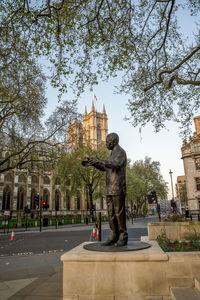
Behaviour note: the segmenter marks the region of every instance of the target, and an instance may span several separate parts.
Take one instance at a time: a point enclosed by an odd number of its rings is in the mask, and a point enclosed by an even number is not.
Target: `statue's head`
[[[119,143],[119,136],[115,133],[111,133],[107,135],[106,140],[106,147],[110,150],[112,150],[115,146],[116,145]]]

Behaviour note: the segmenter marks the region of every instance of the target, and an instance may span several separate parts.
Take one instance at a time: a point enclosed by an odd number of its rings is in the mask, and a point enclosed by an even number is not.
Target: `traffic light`
[[[151,194],[152,198],[152,202],[155,204],[157,204],[157,196],[155,191],[152,191]]]
[[[172,198],[171,203],[171,207],[176,208],[177,206],[176,207],[176,203]]]
[[[152,204],[153,203],[152,196],[151,194],[147,195],[148,203],[148,204]]]
[[[42,202],[43,208],[44,209],[48,209],[49,207],[49,206],[46,201],[44,201]]]
[[[155,191],[152,191],[151,194],[147,195],[149,205],[150,204],[157,204],[157,196]]]

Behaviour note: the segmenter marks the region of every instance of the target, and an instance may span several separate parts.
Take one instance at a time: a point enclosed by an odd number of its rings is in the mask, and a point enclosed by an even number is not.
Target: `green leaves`
[[[71,186],[71,194],[75,195],[77,191],[77,188],[80,188],[84,186],[91,187],[92,193],[98,188],[98,196],[99,194],[103,195],[105,186],[105,176],[104,172],[102,172],[92,167],[83,167],[81,163],[84,160],[88,157],[95,157],[96,155],[104,159],[108,158],[109,153],[104,144],[100,144],[97,149],[94,149],[90,146],[81,147],[76,148],[70,153],[66,153],[60,160],[58,166],[58,173],[61,177],[63,179],[63,183],[70,178]]]
[[[185,0],[180,5],[175,1],[146,1],[142,0],[136,1],[103,0],[65,1],[28,1],[9,0],[1,2],[0,7],[1,24],[0,28],[2,40],[1,56],[11,58],[18,56],[20,65],[32,58],[45,56],[52,65],[51,78],[51,84],[63,94],[70,90],[77,96],[84,91],[86,87],[91,88],[99,82],[118,75],[122,75],[122,80],[118,86],[118,91],[129,96],[129,102],[130,120],[134,126],[143,125],[152,122],[157,132],[162,127],[167,120],[174,120],[180,123],[185,130],[199,108],[200,81],[199,76],[199,39],[198,26],[194,35],[191,31],[191,37],[185,40],[180,32],[179,23],[182,8],[188,12],[188,23],[199,18],[200,8],[198,1],[190,0]],[[186,105],[182,105],[180,98],[184,101]],[[21,49],[25,50],[21,57]]]
[[[136,203],[142,205],[146,202],[147,196],[151,191],[155,190],[158,197],[161,198],[165,198],[167,195],[167,183],[163,179],[160,173],[159,162],[153,161],[149,157],[145,157],[145,160],[136,161],[132,166],[128,164],[127,171],[127,201]]]

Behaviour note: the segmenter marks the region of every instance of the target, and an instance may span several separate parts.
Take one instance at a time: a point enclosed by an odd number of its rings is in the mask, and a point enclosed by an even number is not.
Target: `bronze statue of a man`
[[[107,246],[115,244],[115,246],[123,246],[127,245],[128,239],[126,224],[125,202],[126,190],[126,168],[127,160],[126,153],[119,145],[119,136],[115,133],[111,133],[107,135],[106,144],[107,148],[111,151],[110,160],[103,160],[97,157],[93,158],[89,158],[86,165],[92,166],[102,171],[106,171],[106,187],[105,192],[107,204],[109,223],[111,231],[108,240],[101,245]]]

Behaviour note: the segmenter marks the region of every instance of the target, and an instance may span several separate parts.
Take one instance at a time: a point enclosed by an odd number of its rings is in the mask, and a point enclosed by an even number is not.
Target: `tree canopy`
[[[113,76],[122,76],[122,80],[118,87],[118,92],[129,95],[128,107],[130,114],[130,120],[134,126],[143,125],[151,121],[157,131],[164,126],[166,120],[174,120],[181,123],[184,133],[193,116],[199,109],[200,74],[199,63],[200,47],[198,22],[195,29],[187,39],[182,33],[179,24],[182,12],[187,13],[188,23],[194,22],[199,17],[200,9],[200,1],[188,0],[156,0],[152,1],[140,0],[136,1],[128,0],[81,0],[77,1],[59,0],[34,1],[26,0],[2,0],[0,6],[1,21],[0,25],[1,35],[1,57],[6,58],[7,63],[0,66],[4,68],[21,51],[25,51],[26,55],[25,59],[28,63],[32,57],[46,57],[51,64],[51,81],[54,86],[59,87],[60,92],[64,93],[70,88],[79,95],[88,86],[93,87],[100,80],[105,80]]]
[[[153,191],[157,191],[156,192],[158,199],[164,199],[167,197],[167,193],[168,189],[167,184],[163,179],[162,175],[160,173],[160,163],[156,161],[152,161],[150,157],[145,157],[144,161],[142,160],[137,161],[132,165],[129,164],[127,168],[127,201],[130,203],[135,203],[137,207],[140,206],[140,207],[147,202],[147,195]]]
[[[100,171],[93,167],[85,167],[80,163],[88,157],[94,157],[97,155],[103,159],[107,159],[109,156],[109,152],[106,147],[104,142],[95,149],[88,145],[77,147],[70,152],[64,154],[59,161],[58,166],[58,173],[62,180],[64,186],[70,186],[69,194],[76,196],[79,191],[86,187],[86,193],[88,193],[89,199],[88,199],[90,211],[91,216],[93,214],[92,210],[93,206],[93,197],[96,196],[96,198],[103,197],[104,193],[105,185],[105,173]]]

